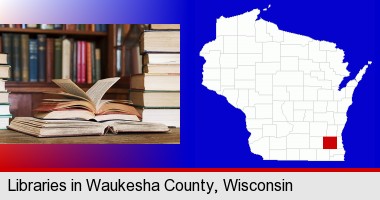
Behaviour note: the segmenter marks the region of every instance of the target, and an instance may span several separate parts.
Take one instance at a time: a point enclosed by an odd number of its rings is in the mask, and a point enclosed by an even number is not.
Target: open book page
[[[94,104],[97,110],[100,108],[100,102],[105,93],[107,92],[109,88],[113,85],[121,78],[118,77],[114,77],[116,78],[109,78],[100,80],[95,83],[86,93],[86,94],[91,100]]]
[[[72,95],[73,95],[86,99],[90,101],[92,100],[86,93],[73,82],[69,79],[53,79],[52,81],[60,87],[63,91]]]

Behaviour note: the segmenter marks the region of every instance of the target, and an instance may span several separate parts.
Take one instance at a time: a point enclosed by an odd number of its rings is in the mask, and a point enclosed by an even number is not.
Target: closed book
[[[180,65],[171,65],[153,64],[148,64],[144,66],[143,65],[143,69],[144,73],[180,73]]]
[[[50,30],[54,29],[54,28],[53,24],[41,24],[40,23],[39,28],[45,30]]]
[[[143,55],[143,65],[153,64],[168,65],[179,65],[180,63],[180,54],[178,53],[147,53]]]
[[[81,41],[78,41],[76,42],[77,46],[77,50],[76,55],[77,53],[77,59],[76,63],[77,63],[76,77],[77,83],[82,83],[82,74],[81,76],[82,70],[81,72],[82,62],[81,54],[82,50],[81,50],[82,48]]]
[[[9,93],[5,91],[0,91],[0,104],[9,103]],[[1,116],[1,112],[0,114]]]
[[[6,63],[2,62],[4,64],[8,64],[12,65],[11,61],[12,49],[12,34],[7,33],[3,33],[2,36],[2,41],[3,49],[2,47],[3,53],[4,53],[8,54],[7,58],[7,62]]]
[[[150,27],[150,29],[155,30],[180,30],[180,24],[151,24]]]
[[[12,68],[13,74],[11,75],[11,79],[15,81],[21,81],[21,42],[21,35],[19,34],[14,34],[12,40],[12,50],[13,48],[12,57]]]
[[[3,92],[7,91],[5,87],[5,84],[6,80],[0,79],[0,91],[4,91]],[[8,73],[9,75],[9,72]]]
[[[72,69],[71,67],[71,80],[72,78],[73,82],[77,82],[77,42],[73,41],[72,40],[72,45],[71,60],[72,64],[71,65]]]
[[[165,124],[167,126],[176,127],[180,127],[180,109],[172,109],[152,108],[138,108],[137,111],[141,114],[142,118],[142,122],[146,122],[155,123]]]
[[[27,24],[26,27],[29,28],[38,28],[38,24]]]
[[[11,115],[10,112],[10,104],[7,102],[3,103],[0,103],[0,114],[1,116],[8,115],[6,116]]]
[[[87,73],[86,75],[87,71],[87,63],[86,58],[87,46],[85,41],[81,41],[81,53],[80,51],[81,57],[81,64],[80,68],[81,72],[81,83],[86,83]]]
[[[38,80],[38,43],[37,39],[30,39],[29,42],[29,76],[30,82],[37,82]]]
[[[179,91],[180,89],[180,78],[179,74],[142,74],[140,75],[133,75],[131,78],[131,84],[130,82],[131,89],[150,90],[156,90],[154,91],[160,90],[175,91]]]
[[[141,53],[150,52],[166,52],[179,53],[180,51],[180,31],[175,31],[171,30],[167,31],[163,31],[159,30],[153,31],[147,30],[149,31],[144,31],[141,37],[140,41]]]
[[[38,79],[40,82],[44,82],[46,79],[46,35],[40,34],[38,36],[37,34],[38,42]]]
[[[62,30],[63,28],[63,24],[53,24],[54,29],[57,30]]]
[[[0,53],[0,64],[8,64],[8,54]]]
[[[62,78],[65,79],[70,79],[71,74],[70,69],[71,71],[71,41],[67,38],[62,41]]]
[[[101,50],[98,48],[96,48],[95,51],[95,61],[96,65],[95,63],[96,73],[96,81],[101,79]]]
[[[8,119],[12,118],[12,115],[8,114],[10,115],[0,115],[0,129],[2,130],[6,130],[9,124],[9,122],[10,120]]]
[[[54,77],[55,79],[59,79],[62,78],[62,39],[58,38],[56,39],[54,39]]]
[[[2,38],[0,34],[0,52],[3,52],[2,45],[3,47],[2,42]]]
[[[0,65],[0,79],[9,79],[11,75],[11,66],[9,65]]]
[[[129,98],[133,103],[134,106],[142,107],[147,108],[179,108],[180,106],[180,92],[178,91],[159,91],[139,90],[131,90],[129,93]]]
[[[54,39],[52,38],[47,38],[46,53],[46,81],[50,83],[54,77]]]
[[[101,32],[102,31],[102,27],[101,24],[95,24],[95,31],[97,32]]]
[[[27,34],[22,34],[21,37],[21,56],[22,74],[22,81],[24,82],[28,82],[29,80],[29,35]]]
[[[102,24],[102,32],[107,32],[108,31],[108,27],[107,24]]]
[[[93,42],[91,42],[91,61],[92,77],[92,81],[93,83],[96,82],[96,62],[95,58],[96,60],[95,55],[95,43]]]
[[[91,44],[90,42],[86,42],[86,76],[87,74],[86,80],[88,84],[91,84],[92,82],[92,57]]]
[[[64,28],[65,26],[65,30],[71,31],[75,31],[76,29],[76,24],[65,24]]]

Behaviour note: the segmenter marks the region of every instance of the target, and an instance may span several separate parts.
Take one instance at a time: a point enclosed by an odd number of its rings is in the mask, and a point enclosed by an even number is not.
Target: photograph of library
[[[180,144],[180,24],[0,24],[0,143],[11,143],[83,144]]]

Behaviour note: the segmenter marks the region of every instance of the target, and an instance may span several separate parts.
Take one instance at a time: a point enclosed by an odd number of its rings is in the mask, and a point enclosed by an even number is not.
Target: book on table
[[[44,99],[40,105],[35,109],[34,117],[42,119],[75,119],[99,121],[114,120],[128,120],[139,121],[141,117],[134,107],[130,105],[132,103],[127,100],[102,100],[102,98],[109,88],[117,82],[120,78],[108,78],[97,81],[87,92],[85,92],[69,79],[54,79],[53,82],[59,86],[63,91],[58,93],[49,93],[65,97],[61,99]]]
[[[36,118],[30,117],[16,117],[10,124],[7,128],[17,131],[30,135],[37,137],[51,137],[74,136],[88,136],[95,135],[116,134],[120,132],[146,133],[151,132],[167,132],[169,131],[168,127],[162,124],[156,123],[148,123],[132,121],[117,120],[105,121],[101,123],[92,121],[74,120],[44,120]]]
[[[169,130],[166,125],[158,123],[149,123],[141,122],[141,116],[137,110],[132,106],[130,101],[126,100],[102,100],[103,97],[107,90],[119,80],[119,77],[98,80],[86,93],[69,79],[56,79],[51,80],[58,85],[63,91],[58,93],[49,93],[65,97],[62,99],[44,99],[40,106],[35,109],[34,117],[16,117],[7,128],[38,137],[82,136],[89,135],[103,135],[108,133],[129,132],[168,132]]]

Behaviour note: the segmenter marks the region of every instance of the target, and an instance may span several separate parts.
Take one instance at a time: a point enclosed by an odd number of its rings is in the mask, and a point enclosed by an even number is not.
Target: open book
[[[140,121],[141,116],[134,107],[129,105],[132,102],[125,100],[102,100],[104,95],[110,87],[116,83],[119,79],[118,77],[114,78],[110,78],[99,80],[86,92],[85,92],[69,79],[55,79],[52,81],[64,91],[59,93],[50,93],[52,94],[56,94],[66,97],[63,99],[44,99],[42,103],[35,109],[34,117],[42,119],[77,119],[101,121],[114,120],[119,120]]]
[[[106,121],[101,123],[97,122],[78,120],[43,120],[31,117],[16,117],[10,124],[7,128],[17,131],[30,135],[38,137],[50,137],[73,136],[82,136],[112,134],[116,134],[120,132],[138,132],[142,133],[155,132],[167,132],[169,131],[168,127],[162,124],[153,123],[149,123],[130,121]]]

